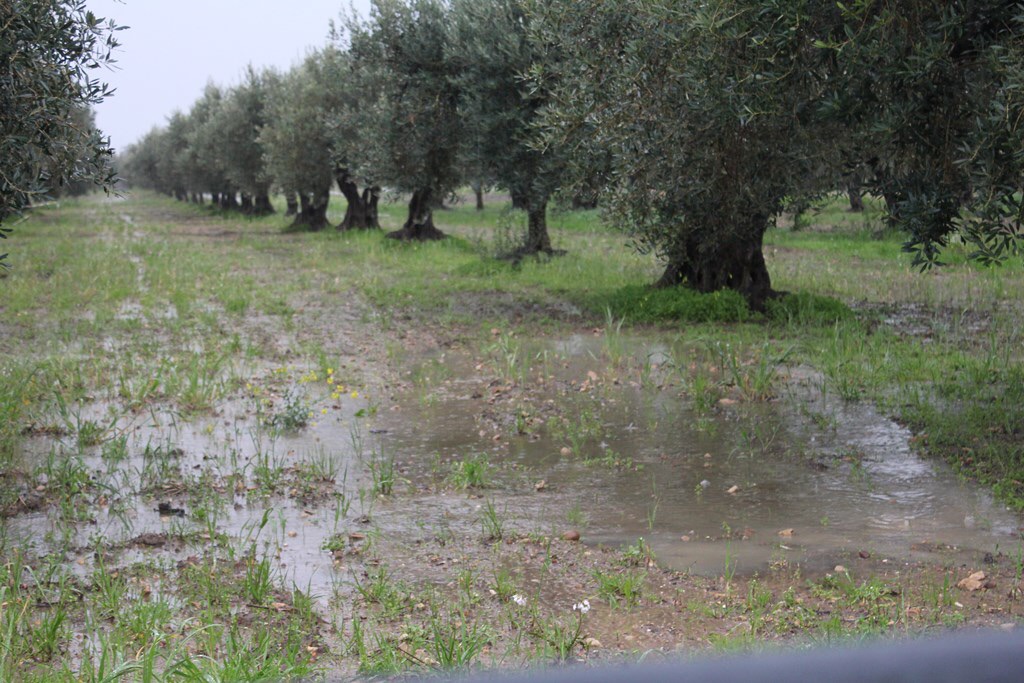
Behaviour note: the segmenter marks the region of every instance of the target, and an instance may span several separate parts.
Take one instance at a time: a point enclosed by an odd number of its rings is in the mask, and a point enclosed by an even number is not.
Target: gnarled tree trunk
[[[442,239],[446,236],[434,226],[432,218],[432,191],[428,188],[418,190],[413,193],[409,203],[407,220],[401,229],[387,234],[386,236],[391,239],[425,241]]]
[[[763,255],[763,236],[768,220],[762,217],[754,217],[751,222],[760,227],[751,232],[746,232],[747,237],[718,243],[711,249],[703,251],[699,249],[699,240],[693,239],[685,246],[684,253],[669,261],[663,274],[655,286],[662,287],[685,285],[704,293],[727,289],[735,290],[743,296],[752,310],[763,311],[767,300],[778,295],[771,287],[770,278]]]
[[[323,188],[310,193],[299,193],[300,209],[289,228],[291,230],[299,230],[318,231],[326,228],[329,224],[326,216],[329,202],[329,188]]]
[[[253,196],[243,191],[240,196],[240,209],[243,214],[250,215],[254,212]]]
[[[379,217],[379,207],[378,209],[381,188],[377,186],[372,186],[364,189],[363,194],[363,200],[367,213],[367,221],[370,226],[374,228],[380,228]]]
[[[376,203],[376,195],[371,192],[369,187],[361,194],[356,183],[346,169],[336,169],[335,176],[340,190],[347,202],[346,212],[343,220],[338,226],[337,230],[346,230],[379,228]]]

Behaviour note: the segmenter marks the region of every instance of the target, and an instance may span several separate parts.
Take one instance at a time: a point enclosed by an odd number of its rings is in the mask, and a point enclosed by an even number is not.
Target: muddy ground
[[[104,574],[122,583],[124,604],[166,605],[166,614],[128,637],[139,648],[158,642],[169,661],[176,642],[193,655],[228,656],[230,646],[190,635],[208,624],[301,644],[298,669],[342,677],[430,670],[444,664],[436,647],[448,634],[475,645],[465,659],[473,666],[523,667],[555,661],[628,661],[734,649],[832,643],[852,637],[916,636],[956,628],[1018,628],[1022,566],[1018,519],[944,471],[925,471],[929,497],[966,490],[952,505],[956,528],[928,525],[923,513],[859,527],[857,501],[886,497],[885,461],[841,432],[845,413],[817,390],[813,369],[780,365],[769,396],[754,402],[726,381],[698,410],[684,379],[727,371],[704,351],[672,348],[661,329],[621,331],[595,321],[565,301],[522,302],[501,292],[458,295],[456,318],[439,321],[413,310],[377,311],[354,288],[325,300],[312,285],[287,297],[293,315],[218,316],[218,336],[246,349],[218,367],[227,389],[212,407],[186,411],[157,395],[129,407],[98,391],[79,402],[78,423],[106,426],[93,442],[45,417],[28,426],[21,466],[5,472],[4,552],[31,568],[32,609],[44,616],[66,605],[65,654],[38,653],[19,664],[26,672],[89,657],[95,629],[120,629],[117,614],[101,610]],[[141,216],[129,204],[115,211],[129,226],[171,222],[164,240],[218,243],[227,254],[245,255],[250,234],[180,212]],[[151,308],[120,307],[166,355],[206,351],[203,339],[191,350]],[[848,507],[794,509],[764,501],[793,498],[790,485],[850,499]],[[104,339],[80,340],[84,363],[101,349],[117,355],[139,343],[138,336],[115,333]],[[913,459],[912,436],[873,411],[851,419],[874,422]],[[35,323],[7,321],[9,340],[27,333]],[[80,463],[85,472],[69,474],[67,463]],[[923,504],[940,517],[943,503]],[[336,276],[314,272],[313,284]],[[776,462],[769,472],[750,462]],[[495,321],[483,330],[472,319]]]

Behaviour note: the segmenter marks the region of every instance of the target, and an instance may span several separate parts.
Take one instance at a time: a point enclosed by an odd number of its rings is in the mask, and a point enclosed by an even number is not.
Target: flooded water
[[[478,418],[481,400],[442,391],[432,402],[416,404],[391,426],[389,446],[412,462],[458,459],[483,450],[492,452],[492,461],[512,465],[502,486],[520,492],[508,501],[509,510],[535,527],[555,531],[582,525],[584,543],[623,545],[645,539],[662,565],[703,574],[760,572],[773,563],[798,563],[810,569],[829,569],[859,554],[902,559],[1018,550],[1020,520],[979,488],[957,477],[942,463],[923,459],[913,452],[910,432],[864,403],[848,403],[823,394],[812,374],[801,380],[779,381],[779,398],[766,402],[724,401],[707,414],[698,414],[684,395],[674,388],[646,389],[633,382],[580,400],[599,414],[601,438],[585,445],[581,453],[563,454],[565,439],[512,437],[496,448],[489,433],[481,437]],[[600,344],[584,335],[554,345],[557,376],[587,379],[589,368],[599,366]],[[638,357],[663,359],[665,346],[655,345]],[[456,356],[447,360],[455,377],[466,372]],[[561,518],[545,518],[555,507],[563,513]],[[576,519],[565,516],[565,509],[574,510]]]
[[[374,411],[365,398],[314,402],[317,422],[300,431],[273,435],[261,428],[249,402],[237,401],[220,406],[217,415],[189,422],[158,412],[121,418],[126,449],[118,461],[105,446],[86,449],[83,463],[102,490],[86,519],[72,529],[75,558],[89,572],[97,539],[126,548],[126,560],[146,555],[139,538],[150,532],[168,537],[162,551],[178,562],[225,535],[240,556],[255,546],[274,557],[283,580],[324,598],[353,580],[344,553],[335,556],[324,547],[332,538],[348,539],[346,553],[375,542],[398,567],[411,547],[427,542],[443,547],[446,536],[479,536],[486,506],[493,506],[509,532],[555,535],[578,529],[584,543],[623,546],[644,539],[662,566],[709,575],[756,573],[781,563],[828,570],[860,554],[899,560],[917,557],[950,558],[1019,549],[1019,520],[978,488],[957,478],[943,464],[919,458],[911,447],[911,433],[864,403],[846,403],[821,391],[814,374],[797,370],[776,382],[777,398],[769,401],[715,400],[700,410],[680,385],[674,360],[687,351],[636,338],[623,341],[631,351],[609,372],[607,342],[582,334],[565,340],[508,347],[485,363],[456,352],[423,360],[408,388],[392,397],[396,410]],[[48,509],[6,519],[4,533],[45,556],[65,533]],[[445,482],[454,462],[476,456],[490,464],[491,487],[466,492]],[[63,458],[61,440],[40,436],[29,440],[30,471]],[[394,495],[374,495],[374,462],[395,463]],[[80,417],[102,422],[105,407],[98,402]],[[531,378],[532,390],[520,391],[505,373]]]

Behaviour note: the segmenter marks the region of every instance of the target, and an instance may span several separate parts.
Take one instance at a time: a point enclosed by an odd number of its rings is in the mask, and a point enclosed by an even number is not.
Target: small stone
[[[690,542],[692,538],[688,535],[681,535],[680,540],[684,542]]]
[[[834,569],[834,572],[838,574],[846,573],[847,571],[846,567],[842,565],[836,565]]]
[[[595,649],[603,647],[601,643],[598,639],[592,637],[588,637],[583,640],[583,645],[588,649]]]
[[[576,542],[580,540],[581,536],[580,532],[576,530],[570,530],[562,534],[561,539],[568,541]]]
[[[700,486],[703,488],[707,488],[711,485],[709,481],[705,479],[700,482]]]
[[[568,456],[572,454],[572,450],[568,447],[562,447],[560,450],[560,454],[563,456]]]
[[[740,490],[738,486],[739,485],[734,485],[725,491],[729,494],[735,494]]]
[[[792,537],[794,534],[794,528],[787,528],[778,531],[777,534],[781,537]]]

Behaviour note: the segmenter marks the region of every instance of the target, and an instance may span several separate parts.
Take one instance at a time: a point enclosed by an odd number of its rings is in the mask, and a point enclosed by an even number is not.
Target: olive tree
[[[100,102],[112,93],[106,85],[91,75],[92,71],[113,61],[110,53],[117,46],[116,25],[87,11],[84,0],[0,0],[0,194],[0,225],[54,187],[70,182],[92,182],[107,186],[115,180],[108,161],[112,153],[108,140],[94,127],[81,125],[81,110]],[[10,229],[0,228],[0,237],[5,237]]]
[[[286,192],[296,192],[301,207],[293,222],[293,227],[318,230],[328,227],[327,214],[334,167],[324,104],[324,85],[319,73],[318,57],[314,54],[307,57],[303,63],[278,79],[271,79],[268,84],[267,121],[258,138],[265,151],[268,172],[273,176],[277,185]]]
[[[343,230],[379,228],[378,207],[381,189],[373,179],[374,170],[368,165],[364,149],[370,144],[365,133],[368,117],[372,116],[378,96],[377,84],[371,76],[372,69],[358,69],[350,53],[344,48],[345,32],[332,25],[332,39],[336,42],[319,52],[319,73],[324,86],[325,112],[333,166],[333,173],[339,189],[346,201],[346,214],[337,229]],[[349,24],[354,20],[345,18]]]
[[[458,106],[464,132],[463,157],[477,178],[483,177],[508,190],[514,207],[528,212],[528,228],[524,243],[517,249],[515,256],[540,253],[553,253],[546,223],[547,203],[558,186],[562,166],[560,157],[552,147],[543,148],[538,144],[536,127],[541,109],[548,103],[546,88],[529,76],[550,57],[541,43],[531,39],[529,16],[522,0],[454,0],[447,52],[458,97]]]
[[[754,308],[761,308],[773,292],[762,249],[763,237],[788,196],[812,190],[819,170],[833,162],[833,149],[823,123],[814,119],[814,103],[827,86],[828,54],[812,44],[840,10],[820,3],[767,0],[664,3],[657,0],[601,0],[533,2],[540,41],[564,51],[549,77],[556,85],[545,118],[549,139],[574,151],[577,178],[592,175],[595,159],[604,163],[602,204],[611,219],[630,231],[640,249],[656,252],[667,264],[660,285],[686,284],[705,293],[729,287],[741,293]]]
[[[259,133],[266,123],[266,113],[268,90],[265,76],[249,66],[241,84],[227,91],[220,105],[212,114],[206,124],[202,142],[208,144],[229,183],[241,192],[241,210],[247,214],[266,215],[274,212],[269,196],[272,178],[267,169],[264,148],[259,139]]]
[[[444,234],[433,225],[434,203],[454,191],[460,180],[458,165],[461,136],[458,113],[458,94],[451,77],[451,63],[445,58],[450,8],[445,0],[374,0],[367,21],[350,20],[345,28],[354,77],[359,79],[364,97],[360,100],[359,121],[349,129],[358,131],[361,143],[350,148],[352,167],[375,179],[377,183],[410,195],[407,219],[401,229],[387,236],[398,239],[425,240],[442,238]]]
[[[571,146],[576,178],[584,177],[595,159],[605,159],[603,204],[611,218],[630,230],[640,247],[658,253],[667,263],[660,285],[684,283],[703,292],[732,287],[758,309],[773,293],[762,250],[763,234],[786,202],[797,205],[807,196],[834,190],[843,173],[864,163],[873,170],[864,187],[886,197],[891,220],[908,232],[907,246],[922,264],[931,263],[955,235],[976,245],[979,258],[998,259],[1018,246],[1024,217],[1024,94],[1024,10],[1020,5],[989,0],[975,2],[839,3],[732,0],[668,3],[657,0],[591,0],[580,2],[531,0],[540,39],[565,51],[548,76],[557,85],[544,121],[549,139]]]

